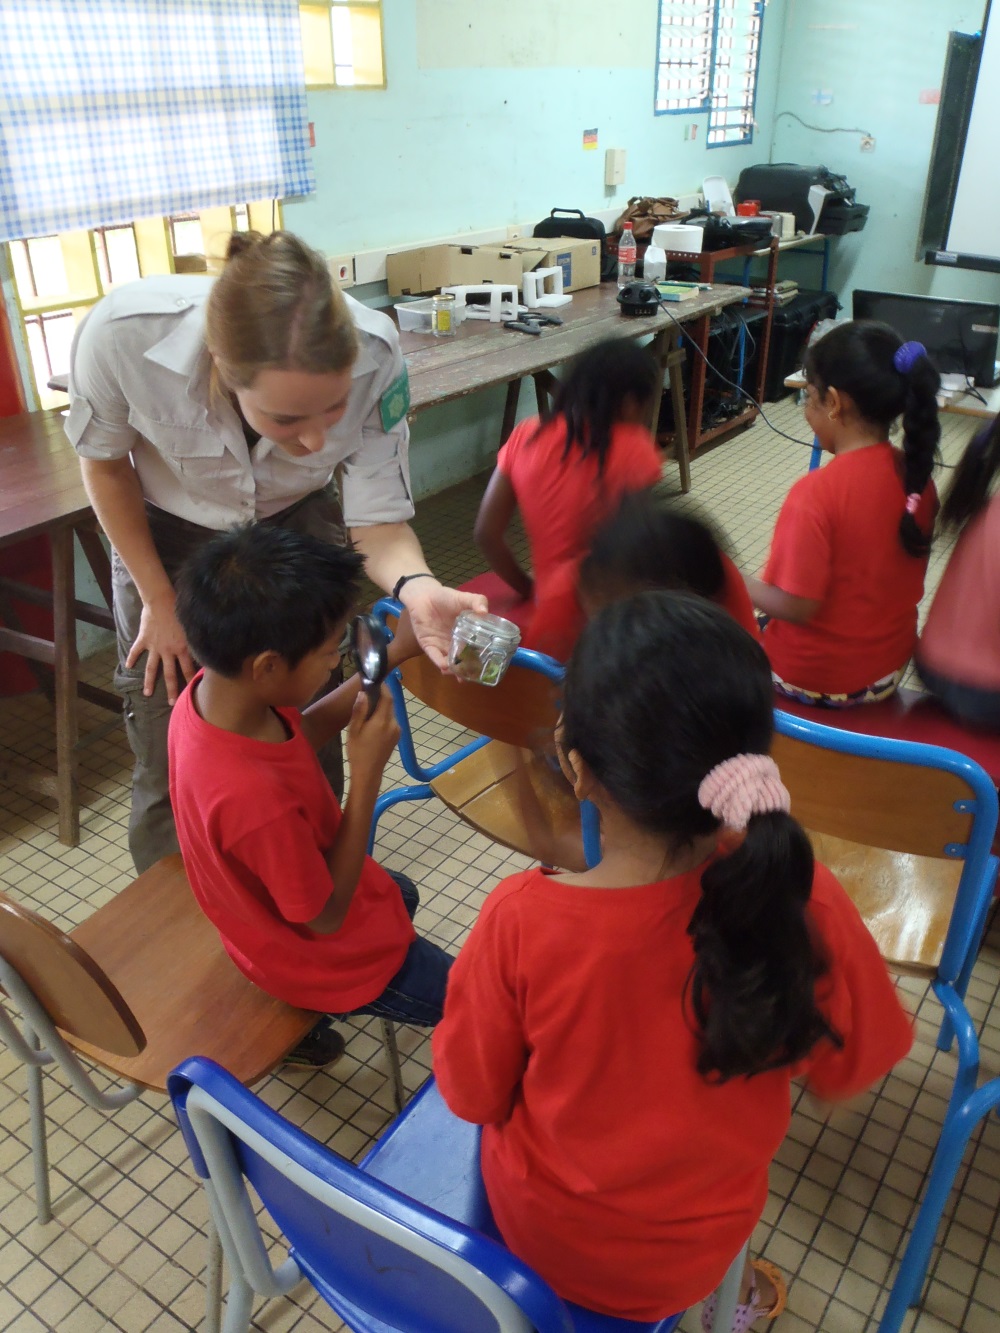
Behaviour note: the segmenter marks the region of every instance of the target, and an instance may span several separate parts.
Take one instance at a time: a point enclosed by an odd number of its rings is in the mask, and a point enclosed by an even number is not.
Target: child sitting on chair
[[[287,1003],[328,1014],[371,1013],[390,1020],[432,1026],[440,1017],[451,956],[413,931],[418,892],[410,880],[383,870],[366,852],[382,772],[399,736],[390,698],[385,689],[371,718],[357,675],[301,713],[338,664],[347,619],[357,597],[363,560],[352,551],[273,525],[259,524],[229,531],[206,544],[183,569],[176,611],[196,659],[203,664],[173,708],[169,729],[170,790],[184,863],[195,895],[236,965],[259,987]],[[351,775],[349,795],[341,809],[318,763],[315,750],[344,728]],[[390,666],[418,650],[404,619],[390,650]]]
[[[845,707],[877,702],[894,693],[917,642],[917,608],[922,596],[937,503],[932,474],[940,432],[937,405],[938,374],[920,343],[903,342],[890,327],[865,320],[838,324],[807,350],[805,417],[821,447],[834,456],[828,464],[796,481],[781,507],[763,577],[747,579],[752,601],[769,619],[762,634],[778,694],[821,707]],[[888,442],[892,424],[902,418],[902,449]]]
[[[465,590],[486,593],[492,610],[514,620],[522,627],[522,645],[542,651],[561,661],[566,660],[585,619],[574,598],[578,568],[597,526],[610,514],[624,495],[651,486],[661,478],[661,459],[647,423],[659,369],[651,354],[631,340],[606,340],[585,351],[572,364],[556,391],[550,414],[521,421],[501,449],[475,521],[474,537],[494,572],[464,585]],[[520,511],[528,539],[533,575],[523,569],[509,547],[505,533],[516,510]]]
[[[762,648],[719,608],[685,593],[646,593],[608,607],[586,626],[568,665],[558,743],[561,762],[579,800],[592,800],[601,814],[602,860],[583,874],[530,869],[505,879],[488,897],[450,975],[444,1018],[433,1036],[433,1066],[442,1095],[457,1116],[482,1126],[482,1173],[494,1218],[507,1244],[568,1300],[603,1314],[654,1322],[712,1293],[757,1223],[768,1195],[768,1167],[789,1126],[791,1078],[801,1075],[821,1098],[848,1098],[881,1077],[910,1050],[912,1031],[872,937],[836,879],[814,860],[807,834],[789,814],[789,796],[769,755],[773,725],[772,677]],[[776,1269],[759,1261],[745,1275],[736,1329],[781,1309],[784,1286]]]

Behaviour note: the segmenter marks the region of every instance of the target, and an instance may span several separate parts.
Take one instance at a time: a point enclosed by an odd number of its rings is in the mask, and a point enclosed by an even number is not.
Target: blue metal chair
[[[998,800],[994,782],[980,766],[964,755],[940,747],[849,732],[776,710],[774,754],[792,798],[792,812],[813,836],[819,858],[833,870],[855,900],[891,968],[927,976],[946,1013],[936,1044],[946,1051],[957,1036],[958,1068],[926,1191],[882,1321],[880,1333],[898,1333],[907,1308],[918,1301],[941,1215],[972,1127],[1000,1101],[1000,1079],[978,1088],[979,1054],[975,1028],[963,1002],[992,903],[998,863],[991,850],[997,826]],[[920,877],[934,871],[930,858],[960,866],[957,883],[935,882],[927,894],[921,892]],[[891,913],[894,876],[900,911]]]
[[[400,760],[412,784],[385,792],[376,801],[369,850],[374,846],[378,822],[385,811],[398,803],[437,797],[464,820],[492,840],[534,857],[532,839],[521,818],[515,773],[516,754],[551,739],[558,713],[558,688],[564,676],[564,666],[542,653],[519,648],[499,686],[487,687],[460,681],[439,671],[424,656],[413,658],[391,673],[387,681],[401,733],[398,747]],[[474,733],[476,737],[440,761],[424,766],[418,757],[407,709],[404,688],[434,711]],[[556,796],[547,807],[554,818],[567,819],[581,827],[583,861],[573,869],[596,863],[600,855],[599,828],[596,810],[587,802],[581,808]],[[376,603],[375,614],[385,625],[403,612],[398,602],[387,598]]]
[[[247,1333],[254,1297],[287,1294],[305,1278],[355,1333],[671,1333],[681,1315],[647,1324],[605,1316],[563,1302],[542,1279],[504,1247],[492,1222],[479,1170],[479,1129],[451,1115],[431,1079],[358,1166],[337,1156],[273,1111],[213,1062],[197,1057],[186,1061],[170,1075],[169,1090],[196,1172],[203,1179],[231,1277],[223,1333]],[[269,1256],[246,1184],[252,1187],[289,1245],[288,1257],[275,1268]],[[729,1332],[745,1251],[733,1263],[720,1291],[715,1328]]]

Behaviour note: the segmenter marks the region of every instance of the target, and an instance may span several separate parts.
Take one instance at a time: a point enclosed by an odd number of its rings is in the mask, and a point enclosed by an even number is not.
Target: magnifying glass
[[[387,635],[381,623],[371,614],[360,614],[354,618],[351,627],[351,645],[364,691],[368,699],[367,719],[372,716],[378,705],[382,684],[388,672]]]

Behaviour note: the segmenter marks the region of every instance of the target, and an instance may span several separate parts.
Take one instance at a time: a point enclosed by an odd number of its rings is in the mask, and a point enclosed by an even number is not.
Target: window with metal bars
[[[708,113],[707,145],[711,147],[752,143],[764,0],[659,0],[658,43],[654,108],[655,114],[677,114]]]

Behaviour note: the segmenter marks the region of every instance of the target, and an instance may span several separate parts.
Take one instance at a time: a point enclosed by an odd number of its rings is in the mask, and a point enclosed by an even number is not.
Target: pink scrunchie
[[[778,767],[770,756],[762,754],[740,754],[721,763],[711,770],[699,785],[698,800],[701,807],[708,810],[729,829],[740,831],[745,829],[752,815],[790,810],[790,796],[780,779]]]

